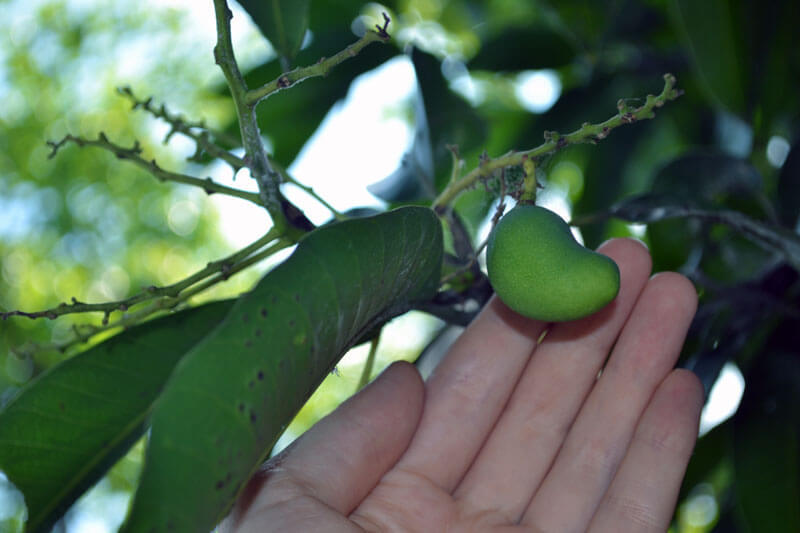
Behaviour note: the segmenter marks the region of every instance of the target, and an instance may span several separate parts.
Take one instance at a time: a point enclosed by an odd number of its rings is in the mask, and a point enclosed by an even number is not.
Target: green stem
[[[519,199],[519,204],[525,204],[534,205],[536,200],[537,185],[535,161],[529,158],[523,161],[523,166],[525,174],[523,185],[523,191]]]
[[[91,312],[104,312],[104,322],[107,322],[109,315],[116,311],[127,312],[132,306],[161,297],[177,297],[183,291],[214,274],[219,273],[220,277],[226,278],[239,270],[244,260],[271,242],[282,236],[274,227],[269,232],[249,245],[220,260],[210,262],[202,269],[187,277],[173,284],[161,287],[152,286],[125,299],[101,303],[89,303],[81,302],[74,298],[70,304],[65,302],[53,308],[34,312],[27,312],[18,310],[0,313],[0,317],[4,320],[12,316],[20,316],[33,319],[42,318],[54,319],[62,315]]]
[[[381,330],[379,330],[376,336],[371,340],[369,352],[356,387],[356,393],[368,384],[373,371],[376,358],[377,350],[380,340]]]
[[[147,160],[141,156],[142,150],[137,140],[131,148],[125,148],[110,141],[105,134],[101,132],[96,140],[87,139],[68,134],[59,141],[48,141],[51,151],[49,157],[54,157],[58,151],[66,144],[71,142],[80,147],[91,146],[102,148],[112,153],[119,159],[128,161],[146,170],[160,181],[169,181],[201,188],[208,194],[218,193],[250,201],[262,206],[261,198],[258,194],[226,186],[215,182],[210,178],[203,179],[188,175],[169,171],[158,165],[155,159]]]
[[[256,89],[247,92],[246,101],[249,105],[253,106],[276,92],[293,86],[311,77],[326,76],[331,69],[348,59],[354,57],[364,48],[374,42],[387,42],[390,37],[386,31],[386,27],[389,21],[385,15],[386,23],[382,28],[378,26],[377,31],[369,30],[357,41],[329,58],[325,58],[313,65],[304,67],[300,67],[282,74],[277,78]]]
[[[336,220],[343,220],[347,218],[344,214],[337,210],[322,197],[315,192],[312,187],[304,185],[298,181],[282,166],[273,160],[272,165],[281,176],[283,182],[291,183],[308,194],[330,211]]]
[[[100,333],[111,331],[120,328],[126,328],[131,327],[157,312],[174,308],[181,303],[215,285],[228,279],[233,275],[266,258],[280,250],[295,244],[291,239],[281,238],[268,248],[243,260],[229,269],[197,285],[174,296],[166,296],[153,300],[150,304],[125,314],[119,320],[99,326],[92,326],[89,333],[76,335],[76,337],[64,343],[51,343],[34,345],[31,350],[38,351],[56,351],[63,352],[75,345],[86,342]]]
[[[676,79],[672,74],[666,74],[664,88],[658,96],[648,95],[644,104],[637,108],[626,108],[623,101],[617,104],[620,112],[613,117],[599,124],[584,123],[580,129],[568,134],[561,135],[557,132],[545,132],[545,143],[528,151],[510,152],[494,159],[483,161],[479,166],[457,181],[450,183],[433,203],[431,207],[440,209],[452,203],[459,194],[473,186],[482,178],[489,177],[493,171],[508,166],[522,165],[526,159],[534,160],[563,149],[571,145],[586,143],[595,143],[607,137],[613,129],[626,124],[631,124],[641,120],[655,118],[655,109],[680,96],[683,92],[675,88]]]

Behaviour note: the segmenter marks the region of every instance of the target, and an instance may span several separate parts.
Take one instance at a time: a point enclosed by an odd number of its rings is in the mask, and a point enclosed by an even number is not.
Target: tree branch
[[[164,104],[157,107],[153,105],[151,97],[143,100],[136,97],[131,88],[126,86],[117,88],[117,92],[132,102],[132,109],[142,109],[153,116],[166,122],[171,126],[170,131],[165,136],[164,141],[165,145],[176,132],[194,140],[198,150],[189,159],[200,163],[200,154],[204,151],[213,157],[223,160],[231,166],[235,173],[245,166],[244,160],[219,146],[210,140],[212,136],[225,142],[230,145],[238,145],[239,141],[224,133],[214,131],[207,127],[204,121],[191,122],[178,115],[170,113]],[[200,130],[199,134],[194,130]]]
[[[100,303],[86,303],[78,301],[74,296],[69,303],[64,302],[53,308],[32,312],[28,312],[17,310],[0,313],[0,318],[5,320],[13,316],[19,316],[34,319],[43,318],[54,319],[60,316],[68,314],[91,312],[104,312],[103,324],[107,325],[110,314],[116,311],[127,312],[132,306],[146,301],[164,297],[177,298],[186,290],[207,278],[217,274],[217,278],[226,279],[245,266],[253,263],[248,258],[262,256],[254,254],[271,242],[281,237],[280,233],[273,228],[263,236],[249,245],[222,259],[208,263],[204,268],[189,276],[173,284],[161,287],[151,286],[146,288],[140,292],[122,300]]]
[[[218,193],[247,200],[261,205],[260,198],[258,194],[226,186],[213,181],[210,177],[204,179],[165,170],[157,164],[155,159],[147,160],[141,156],[142,149],[140,144],[137,140],[131,148],[125,148],[110,141],[104,133],[100,132],[96,140],[86,139],[69,134],[58,141],[47,141],[47,145],[52,148],[48,158],[53,158],[63,146],[70,142],[80,147],[93,146],[102,148],[114,154],[117,158],[129,161],[145,169],[161,182],[170,181],[202,188],[208,195]]]
[[[248,91],[246,98],[248,104],[255,105],[269,96],[283,89],[289,88],[311,77],[326,76],[331,69],[348,59],[354,57],[364,48],[374,42],[387,42],[390,38],[387,29],[390,19],[384,12],[384,26],[376,26],[376,30],[369,30],[357,41],[331,57],[322,59],[312,66],[300,67],[282,74],[277,78],[258,88]]]
[[[595,143],[607,137],[613,129],[626,124],[631,124],[641,120],[654,118],[656,108],[660,108],[667,102],[679,97],[684,91],[675,88],[676,78],[671,74],[664,74],[665,85],[659,96],[648,95],[644,104],[637,108],[628,107],[626,100],[620,100],[617,105],[619,111],[617,115],[599,124],[584,123],[580,129],[568,134],[563,135],[553,131],[544,132],[545,143],[528,151],[510,152],[497,158],[484,161],[462,178],[452,181],[433,203],[432,207],[440,210],[453,202],[460,193],[473,186],[481,179],[488,178],[495,170],[510,166],[521,165],[527,159],[537,159],[556,152],[572,145],[586,143]]]
[[[266,153],[256,119],[255,107],[247,102],[247,87],[235,58],[232,43],[230,22],[232,15],[226,0],[214,0],[217,35],[217,43],[214,48],[214,56],[225,77],[235,104],[242,140],[246,155],[245,161],[259,187],[259,193],[262,204],[268,211],[275,227],[282,229],[289,225],[282,211],[278,186],[280,179],[278,174],[272,167]]]

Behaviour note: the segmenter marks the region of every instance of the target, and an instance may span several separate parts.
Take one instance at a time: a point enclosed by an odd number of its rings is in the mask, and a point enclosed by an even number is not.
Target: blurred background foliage
[[[649,244],[656,270],[678,270],[694,280],[702,300],[681,360],[698,374],[709,392],[725,372],[743,378],[745,394],[727,398],[733,417],[706,426],[688,471],[674,525],[675,531],[800,531],[800,472],[798,464],[800,415],[800,260],[742,232],[741,216],[757,219],[797,251],[800,193],[799,48],[792,43],[800,6],[790,0],[759,3],[754,0],[545,1],[541,0],[401,0],[380,4],[351,0],[312,0],[302,47],[281,58],[242,10],[235,10],[234,43],[250,87],[274,78],[288,65],[306,65],[339,51],[388,12],[392,44],[373,45],[320,80],[308,80],[259,106],[259,121],[275,161],[287,167],[299,158],[308,140],[347,96],[356,77],[399,57],[413,65],[418,91],[386,112],[407,121],[409,144],[394,173],[375,176],[370,190],[387,205],[430,198],[450,177],[452,144],[472,169],[483,151],[492,156],[541,144],[544,130],[572,131],[586,121],[599,122],[617,113],[617,100],[659,92],[664,72],[674,73],[686,95],[658,111],[656,119],[621,128],[599,144],[568,148],[543,163],[541,200],[579,224],[583,241],[592,248],[611,236],[635,236]],[[217,129],[235,133],[234,112],[210,51],[215,39],[211,3],[5,0],[0,8],[0,310],[39,310],[74,297],[87,302],[118,299],[149,285],[173,282],[231,251],[247,229],[223,224],[224,210],[201,191],[159,181],[98,149],[69,147],[50,160],[45,142],[69,133],[94,138],[100,132],[129,147],[135,139],[165,168],[202,177],[220,172],[213,162],[188,162],[194,147],[176,136],[161,144],[169,127],[131,107],[114,89],[123,85]],[[60,343],[91,317],[72,315],[50,321],[15,318],[0,323],[0,389],[4,397],[66,355],[44,349],[27,356],[25,342]],[[78,514],[122,514],[137,475],[142,446],[137,446],[94,491],[105,504],[84,498],[58,528],[80,531]],[[415,359],[425,342],[440,332],[425,354],[442,349],[447,332],[439,323],[413,316],[397,320],[382,338],[376,373],[392,358]],[[297,418],[282,446],[353,392],[367,348],[362,346],[349,355]],[[484,234],[494,198],[480,188],[462,195],[456,207],[476,244]],[[21,519],[21,505],[0,478],[0,531],[14,531]],[[731,225],[690,217],[663,219],[668,206],[735,212]],[[248,271],[214,290],[207,298],[235,295],[249,287],[257,274]],[[327,181],[346,188],[348,161],[331,161]],[[394,337],[422,339],[418,347],[390,340]]]

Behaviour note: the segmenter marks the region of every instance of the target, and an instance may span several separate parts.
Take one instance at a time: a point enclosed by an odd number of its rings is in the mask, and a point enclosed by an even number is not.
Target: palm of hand
[[[642,245],[625,239],[608,242],[601,250],[620,265],[622,284],[619,296],[609,307],[587,319],[553,326],[539,345],[537,341],[547,325],[522,318],[494,299],[459,339],[424,386],[413,366],[395,363],[379,379],[327,417],[278,457],[272,459],[250,484],[225,526],[238,532],[273,531],[390,531],[427,532],[450,531],[665,531],[669,525],[683,474],[695,441],[702,396],[700,382],[688,371],[672,370],[696,306],[695,290],[685,278],[671,273],[650,277],[651,259]]]

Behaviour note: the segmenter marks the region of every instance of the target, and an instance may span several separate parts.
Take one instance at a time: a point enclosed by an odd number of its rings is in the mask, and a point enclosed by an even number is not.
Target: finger
[[[675,273],[664,273],[653,277],[647,284],[623,329],[610,358],[569,432],[562,448],[523,518],[523,522],[548,531],[585,531],[627,448],[638,420],[656,388],[674,365],[696,308],[696,291],[687,279]]]
[[[703,404],[703,388],[697,377],[687,370],[674,370],[659,387],[638,424],[633,440],[611,485],[592,521],[590,531],[597,532],[607,531],[612,532],[623,531],[637,532],[666,531],[670,525],[684,473],[696,441],[701,408]]]
[[[614,259],[620,269],[621,288],[615,302],[600,313],[579,321],[559,324],[552,327],[526,369],[501,417],[454,496],[473,512],[496,512],[501,521],[516,522],[527,506],[531,497],[548,470],[562,443],[566,434],[631,310],[650,275],[651,261],[647,249],[636,240],[616,239],[605,244],[598,250]]]
[[[546,324],[517,315],[494,297],[460,337],[426,383],[426,400],[420,426],[407,452],[398,463],[397,468],[421,476],[449,493],[461,478],[497,419],[529,358]]]
[[[275,512],[279,515],[295,505],[316,501],[344,515],[349,514],[373,488],[388,469],[392,467],[408,445],[419,421],[424,395],[423,383],[416,369],[408,363],[394,363],[371,384],[318,423],[280,455],[270,460],[249,484],[238,504],[234,519],[261,522],[267,514]]]

